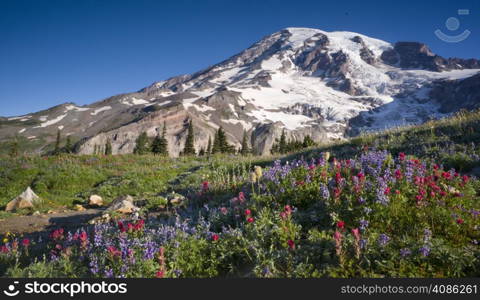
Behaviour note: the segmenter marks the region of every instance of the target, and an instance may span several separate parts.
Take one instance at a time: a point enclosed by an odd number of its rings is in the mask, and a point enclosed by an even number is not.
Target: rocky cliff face
[[[245,130],[251,135],[251,145],[257,154],[267,154],[276,138],[285,130],[290,138],[303,139],[307,134],[320,143],[360,132],[422,122],[431,117],[440,117],[462,108],[470,109],[478,106],[478,77],[480,62],[474,59],[443,58],[435,54],[424,44],[413,42],[400,42],[393,44],[351,32],[328,32],[307,28],[288,28],[263,38],[247,49],[218,64],[196,73],[179,76],[155,83],[137,92],[117,95],[87,106],[77,106],[71,102],[47,110],[23,116],[0,119],[0,139],[7,139],[17,134],[38,142],[45,147],[54,141],[57,130],[78,140],[77,151],[82,154],[94,153],[95,145],[100,148],[110,139],[115,154],[133,152],[137,136],[144,131],[153,138],[167,122],[167,136],[171,155],[178,155],[185,143],[187,123],[192,119],[195,129],[195,146],[198,151],[207,146],[208,140],[220,126],[225,129],[229,142],[239,148]]]

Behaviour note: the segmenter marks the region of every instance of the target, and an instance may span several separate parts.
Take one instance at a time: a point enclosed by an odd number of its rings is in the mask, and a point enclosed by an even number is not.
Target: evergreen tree
[[[205,151],[203,147],[202,147],[200,151],[199,152],[199,156],[205,156]]]
[[[214,154],[219,153],[221,152],[221,148],[219,142],[219,128],[215,134],[215,135],[211,152],[209,153]]]
[[[57,132],[56,142],[55,143],[54,154],[59,154],[60,152],[61,133],[59,129]]]
[[[113,150],[112,149],[112,145],[110,139],[107,139],[107,141],[105,145],[105,155],[112,155]]]
[[[304,137],[303,144],[303,148],[307,148],[315,145],[315,143],[311,137],[309,136],[311,135],[308,135]]]
[[[96,155],[98,154],[98,145],[96,144],[95,143],[94,148],[93,154]]]
[[[228,150],[228,145],[225,133],[222,127],[221,126],[218,130],[218,141],[219,149],[221,153],[226,153],[229,149]]]
[[[68,153],[72,153],[73,149],[73,148],[70,135],[68,135],[67,138],[65,148],[65,152]]]
[[[206,154],[208,154],[208,155],[212,153],[212,145],[211,138],[209,135],[207,150],[206,149]]]
[[[188,127],[188,131],[185,146],[183,153],[185,155],[195,155],[196,153],[194,146],[194,133],[193,124],[191,120],[190,121]]]
[[[240,152],[241,153],[239,154],[246,155],[250,152],[250,150],[248,146],[248,139],[246,130],[244,130],[243,138],[242,140],[242,144]]]
[[[285,129],[284,129],[280,138],[279,147],[279,151],[282,155],[283,154],[287,152],[287,145]]]
[[[164,124],[161,136],[157,135],[152,144],[152,148],[151,151],[155,154],[166,156],[168,156],[168,142],[166,138],[166,122],[164,122]]]
[[[10,157],[15,158],[13,157],[18,157],[19,153],[19,146],[18,137],[15,137],[12,141],[10,147],[9,153]]]
[[[136,145],[134,150],[134,154],[143,155],[148,153],[148,137],[146,132],[142,132],[136,140]]]

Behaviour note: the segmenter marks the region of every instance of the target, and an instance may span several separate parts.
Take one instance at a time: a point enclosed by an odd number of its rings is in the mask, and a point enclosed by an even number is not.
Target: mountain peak
[[[4,137],[18,133],[30,138],[44,136],[54,138],[58,129],[81,140],[78,148],[80,153],[90,154],[96,146],[111,142],[115,153],[128,153],[133,151],[136,138],[142,131],[154,137],[166,121],[170,154],[177,155],[182,148],[186,137],[186,125],[191,119],[197,128],[196,149],[206,148],[209,137],[213,137],[218,127],[224,129],[230,142],[239,146],[245,130],[251,135],[252,147],[256,153],[267,154],[276,138],[285,129],[289,138],[299,140],[308,135],[316,141],[339,139],[356,132],[424,122],[431,117],[440,117],[450,112],[444,101],[439,102],[429,95],[442,95],[438,87],[450,85],[452,81],[471,77],[480,71],[479,60],[446,59],[434,54],[425,44],[413,42],[401,42],[394,44],[354,32],[344,31],[329,32],[313,28],[289,27],[265,37],[245,50],[215,65],[192,74],[183,75],[156,82],[136,92],[113,96],[88,106],[79,107],[72,103],[24,117],[1,120],[0,136]],[[464,97],[472,84],[467,82],[446,89]],[[472,106],[477,96],[473,92],[466,107]]]

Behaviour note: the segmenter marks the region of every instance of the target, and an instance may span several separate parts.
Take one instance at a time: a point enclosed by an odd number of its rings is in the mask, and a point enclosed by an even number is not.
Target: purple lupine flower
[[[431,229],[430,231],[427,227],[425,230],[424,228],[424,243],[428,243],[432,235]]]
[[[369,215],[369,214],[374,210],[369,207],[364,207],[364,210],[365,214]]]
[[[362,204],[366,203],[366,201],[363,197],[359,197],[358,199],[358,203],[361,204]]]
[[[384,179],[380,177],[379,179],[378,177],[378,187],[376,191],[376,201],[384,205],[388,205],[389,201],[389,199],[385,191],[387,189],[388,185]]]
[[[420,248],[420,251],[424,257],[427,257],[430,253],[431,250],[429,246],[425,245],[424,246]]]
[[[323,199],[327,200],[331,197],[330,196],[329,190],[323,183],[320,188],[321,194],[323,198]]]
[[[384,246],[390,241],[390,237],[388,235],[384,234],[380,234],[379,239],[378,237],[378,242],[380,246]]]
[[[402,257],[406,257],[410,255],[411,255],[412,252],[411,251],[409,248],[404,248],[400,250],[400,254]]]
[[[114,276],[113,269],[109,268],[107,268],[104,272],[105,279],[106,278],[114,278]]]
[[[359,221],[360,227],[360,229],[363,231],[365,231],[369,225],[369,221],[364,219],[362,219]]]
[[[359,242],[360,247],[361,249],[365,249],[367,245],[368,241],[365,239],[361,239]]]

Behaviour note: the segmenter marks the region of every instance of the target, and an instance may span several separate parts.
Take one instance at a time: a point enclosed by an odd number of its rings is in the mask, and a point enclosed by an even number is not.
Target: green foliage
[[[157,135],[152,143],[151,150],[151,152],[157,155],[168,156],[168,142],[166,138],[166,123],[164,123],[162,134],[161,136]]]
[[[149,152],[148,143],[148,137],[146,132],[142,132],[136,140],[136,145],[134,149],[134,154],[140,155],[144,155],[148,153]]]
[[[194,145],[194,130],[192,121],[190,120],[188,127],[188,131],[184,149],[182,153],[187,156],[192,155],[196,155],[196,151]]]
[[[105,155],[112,155],[112,145],[110,139],[107,139],[107,141],[105,147]]]
[[[250,153],[251,151],[248,144],[248,136],[246,131],[244,131],[242,142],[242,144],[240,152],[242,155],[246,155]]]

